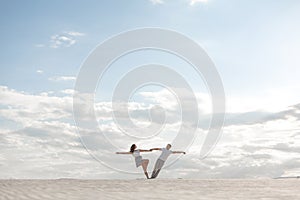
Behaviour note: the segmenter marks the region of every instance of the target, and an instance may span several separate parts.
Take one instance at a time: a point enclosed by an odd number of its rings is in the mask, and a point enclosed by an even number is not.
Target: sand
[[[88,180],[66,179],[60,179],[56,180],[0,180],[0,200],[9,199],[31,200],[34,199],[68,199],[72,200],[79,199],[121,200],[128,199],[172,199],[186,199],[191,200],[195,199],[212,200],[224,199],[245,200],[253,199],[258,200],[272,200],[270,199],[295,200],[300,199],[300,179],[279,179],[277,180],[273,179],[231,180],[196,180],[174,179],[138,180]]]

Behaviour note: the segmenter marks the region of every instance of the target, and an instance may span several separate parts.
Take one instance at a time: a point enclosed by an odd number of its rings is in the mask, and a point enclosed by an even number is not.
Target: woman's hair
[[[130,148],[130,152],[133,153],[136,147],[135,143],[134,145],[133,143]]]

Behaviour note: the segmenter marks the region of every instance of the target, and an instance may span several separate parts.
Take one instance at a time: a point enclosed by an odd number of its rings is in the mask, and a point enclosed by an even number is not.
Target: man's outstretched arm
[[[151,148],[150,151],[155,150],[161,150],[161,148]]]

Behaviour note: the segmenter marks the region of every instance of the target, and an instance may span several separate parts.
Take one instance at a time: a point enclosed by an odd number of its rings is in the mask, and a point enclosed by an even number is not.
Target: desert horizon
[[[252,199],[263,200],[281,200],[300,199],[299,191],[300,187],[299,180],[249,179],[231,179],[199,180],[170,179],[138,180],[95,180],[73,179],[54,179],[52,180],[0,180],[0,200],[22,199],[26,200],[33,199],[68,199],[72,200],[79,199],[124,199],[141,198],[162,200],[173,199],[200,199],[198,200],[239,199],[248,200]]]

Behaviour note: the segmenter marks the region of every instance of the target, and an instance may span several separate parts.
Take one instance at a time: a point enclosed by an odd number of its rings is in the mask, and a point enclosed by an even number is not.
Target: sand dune
[[[276,180],[272,179],[244,180],[199,180],[169,179],[143,180],[88,180],[66,179],[61,179],[57,180],[0,180],[0,200],[9,199],[31,200],[34,199],[68,199],[72,200],[79,199],[99,199],[103,200],[134,199],[139,199],[143,198],[150,199],[201,199],[205,200],[228,199],[239,199],[247,200],[251,199],[260,200],[269,200],[273,199],[292,200],[300,199],[300,179]]]

